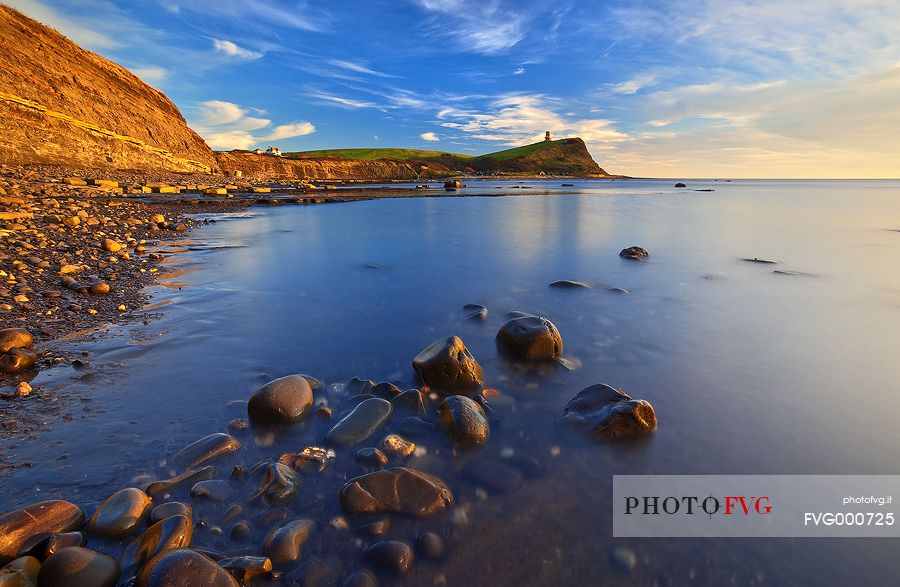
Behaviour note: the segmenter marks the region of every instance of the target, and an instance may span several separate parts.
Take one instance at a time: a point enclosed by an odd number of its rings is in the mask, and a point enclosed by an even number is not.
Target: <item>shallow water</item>
[[[49,369],[36,382],[62,390],[70,417],[29,440],[3,441],[5,457],[33,463],[2,479],[0,510],[57,495],[91,509],[115,489],[168,474],[166,459],[180,448],[244,415],[241,402],[268,379],[301,371],[325,381],[324,397],[339,410],[343,397],[331,387],[355,377],[414,385],[410,359],[437,338],[458,334],[483,366],[500,420],[484,450],[456,456],[438,440],[419,442],[429,453],[408,463],[443,476],[457,496],[455,509],[440,519],[395,522],[391,537],[408,538],[424,527],[446,535],[451,553],[443,563],[416,563],[404,583],[524,584],[887,584],[900,574],[895,542],[887,540],[612,540],[611,475],[619,473],[690,474],[895,474],[899,473],[900,363],[900,181],[689,181],[689,188],[715,188],[714,193],[672,189],[673,181],[577,181],[572,189],[549,180],[514,189],[516,183],[471,182],[464,192],[511,194],[505,198],[385,199],[330,206],[255,208],[202,229],[170,259],[173,272],[154,291],[148,326],[113,329],[98,341],[74,346],[91,352],[87,370]],[[653,403],[660,429],[647,441],[604,446],[559,428],[555,422],[567,401],[584,387],[602,381]],[[494,337],[506,313],[515,309],[547,316],[560,328],[566,357],[578,368],[523,372],[496,356]],[[320,531],[308,550],[347,570],[359,564],[360,540],[350,531],[330,528],[342,479],[360,472],[341,454],[328,473],[306,483],[291,511],[319,521]],[[458,471],[469,459],[513,454],[534,456],[547,472],[508,495],[491,495],[463,478]],[[249,436],[238,462],[251,464],[320,441],[328,425],[314,420],[255,445]],[[608,559],[614,546],[628,547],[639,559],[633,574],[623,576]],[[233,546],[204,527],[194,542],[222,551],[253,552],[256,545]],[[622,260],[616,253],[630,244],[646,247],[652,255],[645,263]],[[487,321],[464,321],[463,304],[487,305]],[[546,285],[561,278],[589,282],[591,290],[559,290]],[[202,511],[212,522],[228,502]],[[750,263],[742,258],[774,259],[778,265]]]

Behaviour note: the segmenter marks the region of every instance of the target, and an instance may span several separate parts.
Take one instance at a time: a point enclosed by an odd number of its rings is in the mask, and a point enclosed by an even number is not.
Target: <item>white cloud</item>
[[[276,126],[271,134],[263,138],[267,140],[275,140],[308,135],[313,133],[317,130],[311,122],[298,122]]]
[[[212,39],[214,50],[219,53],[231,58],[246,60],[254,60],[263,56],[262,52],[253,51],[239,46],[232,41],[219,39]]]
[[[614,84],[610,84],[613,92],[620,94],[634,94],[644,88],[656,85],[657,81],[656,77],[652,75],[644,75],[642,76],[638,76],[620,83]]]
[[[419,135],[421,139],[426,141],[435,142],[440,140],[437,134],[433,132],[426,132]]]
[[[131,68],[132,73],[133,73],[149,84],[153,84],[158,83],[165,79],[169,74],[168,70],[162,67],[156,66],[146,66],[144,67],[139,67]]]
[[[327,28],[327,16],[313,5],[291,3],[287,5],[271,0],[219,0],[212,2],[205,0],[161,0],[161,4],[169,11],[175,13],[186,11],[196,12],[217,19],[230,19],[236,21],[242,26],[252,26],[256,28],[269,28],[274,25],[308,31],[319,31]]]
[[[361,73],[378,77],[389,78],[398,77],[393,75],[378,71],[358,63],[339,59],[332,59],[328,62],[335,66],[358,73]]]
[[[308,95],[328,105],[335,105],[342,108],[349,109],[374,108],[380,108],[377,104],[367,101],[356,100],[328,94],[321,92],[312,92]]]
[[[458,51],[478,53],[489,55],[506,52],[525,38],[525,31],[527,22],[526,13],[521,7],[510,9],[502,9],[497,1],[485,2],[478,0],[414,0],[415,3],[431,13],[435,18],[429,27],[431,34],[441,35],[454,43]]]
[[[311,122],[302,121],[270,127],[271,120],[248,115],[251,110],[230,102],[215,100],[202,102],[195,110],[196,116],[191,119],[190,126],[207,141],[212,149],[249,149],[260,144],[264,141],[272,141],[307,135],[316,131],[315,126]],[[253,131],[265,130],[269,132],[257,134]]]
[[[514,69],[513,75],[521,75],[525,73],[525,68],[520,66],[515,71]]]

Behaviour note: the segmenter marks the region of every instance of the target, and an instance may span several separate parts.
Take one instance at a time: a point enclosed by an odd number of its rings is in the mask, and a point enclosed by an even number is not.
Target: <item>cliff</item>
[[[568,138],[559,140],[542,142],[464,160],[462,164],[479,172],[495,175],[500,174],[537,174],[575,176],[581,177],[594,176],[604,177],[609,175],[592,158],[583,140],[579,138]]]
[[[56,31],[35,21],[4,5],[0,5],[0,114],[0,164],[48,163],[95,168],[182,171],[190,172],[216,170],[216,158],[202,138],[189,128],[176,106],[164,95],[121,66],[78,46]]]
[[[380,159],[368,160],[341,158],[297,158],[260,155],[247,151],[236,150],[228,152],[216,152],[219,168],[225,173],[231,174],[239,170],[245,178],[282,180],[366,180],[373,181],[396,180],[418,180],[442,178],[452,175],[452,171],[440,163],[410,160]]]

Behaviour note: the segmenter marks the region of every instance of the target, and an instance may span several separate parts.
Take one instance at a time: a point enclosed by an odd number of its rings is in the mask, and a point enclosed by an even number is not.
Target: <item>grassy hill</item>
[[[468,155],[438,151],[395,148],[370,148],[366,149],[335,149],[285,153],[284,156],[304,159],[333,157],[346,159],[361,160],[391,159],[400,160],[416,159],[421,160],[433,159],[444,156],[454,157],[462,159],[473,157]]]

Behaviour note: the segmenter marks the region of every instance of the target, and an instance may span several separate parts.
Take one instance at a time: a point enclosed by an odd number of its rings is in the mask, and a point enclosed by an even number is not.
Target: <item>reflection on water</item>
[[[203,244],[181,242],[175,281],[185,289],[155,287],[153,306],[165,313],[133,336],[128,328],[118,329],[92,350],[89,380],[65,367],[45,372],[37,382],[91,399],[36,440],[3,447],[6,453],[35,464],[4,479],[0,492],[4,507],[57,495],[91,507],[117,488],[169,471],[163,462],[181,447],[242,415],[241,404],[260,383],[292,372],[310,373],[330,384],[356,377],[413,384],[410,359],[437,337],[459,335],[484,367],[500,419],[484,452],[453,457],[437,442],[415,464],[446,477],[459,501],[454,515],[426,523],[449,538],[451,553],[445,564],[417,563],[407,583],[576,584],[810,584],[883,583],[900,573],[891,541],[788,540],[668,541],[611,539],[611,475],[619,473],[695,474],[896,474],[900,469],[896,349],[900,347],[900,235],[892,231],[900,221],[900,182],[696,182],[716,192],[673,190],[669,181],[577,182],[574,189],[529,182],[557,195],[528,197],[395,199],[339,205],[255,209],[244,218],[205,227],[195,235]],[[642,443],[602,445],[569,434],[554,423],[568,400],[584,386],[606,382],[654,404],[660,424],[655,435]],[[523,371],[497,357],[493,339],[507,311],[545,314],[558,326],[573,370]],[[461,468],[474,457],[501,459],[514,455],[534,456],[547,473],[500,497],[462,479]],[[323,525],[339,512],[336,495],[341,480],[329,475],[309,482],[301,505]],[[326,424],[313,422],[270,439],[275,446],[247,449],[272,458],[320,439]],[[358,549],[347,535],[325,532],[313,551],[352,561]],[[615,545],[635,552],[638,568],[625,577],[610,560]],[[625,262],[616,253],[630,244],[646,247],[652,255],[645,263]],[[490,312],[486,321],[464,321],[466,303],[484,304]],[[548,289],[548,283],[564,279],[583,281],[593,289]],[[393,530],[404,538],[421,527],[403,520]],[[743,258],[775,259],[777,265],[750,263]],[[201,531],[198,540],[223,547]]]

